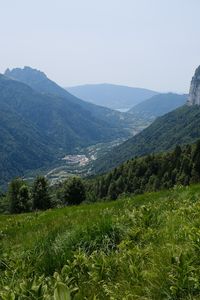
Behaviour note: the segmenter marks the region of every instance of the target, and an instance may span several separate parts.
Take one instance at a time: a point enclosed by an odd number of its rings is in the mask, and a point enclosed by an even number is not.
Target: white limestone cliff
[[[190,88],[189,97],[187,103],[189,106],[196,105],[200,105],[200,65],[196,70],[194,75],[192,79]]]

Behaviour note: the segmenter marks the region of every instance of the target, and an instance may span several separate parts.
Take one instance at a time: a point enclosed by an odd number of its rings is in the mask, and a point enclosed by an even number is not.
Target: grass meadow
[[[133,197],[126,197],[113,202],[107,202],[56,209],[40,212],[17,215],[0,215],[0,299],[4,300],[27,299],[52,299],[56,300],[83,299],[95,300],[99,299],[124,300],[138,299],[142,300],[151,299],[200,299],[200,184],[189,187],[176,187],[172,190],[146,194]]]

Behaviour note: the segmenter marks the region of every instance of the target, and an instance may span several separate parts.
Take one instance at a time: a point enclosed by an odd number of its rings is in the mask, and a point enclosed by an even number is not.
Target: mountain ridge
[[[91,103],[99,105],[108,107],[112,109],[117,109],[124,108],[131,109],[134,105],[159,93],[155,91],[143,88],[139,88],[133,87],[114,84],[104,83],[98,84],[88,84],[71,87],[66,88],[67,91],[80,98]]]
[[[114,110],[94,104],[88,102],[78,98],[71,94],[56,83],[50,79],[42,72],[37,70],[30,67],[26,67],[22,68],[15,68],[11,70],[7,69],[4,74],[9,78],[22,82],[28,85],[33,89],[40,93],[51,94],[55,96],[63,97],[73,104],[77,104],[83,109],[88,111],[94,118],[97,118],[110,126],[118,128],[118,130],[123,130],[127,131],[126,136],[131,135],[130,130],[127,130],[128,127],[134,127],[133,121],[133,117],[128,114],[123,114]],[[39,73],[39,78],[37,77]],[[40,79],[42,75],[42,80]]]

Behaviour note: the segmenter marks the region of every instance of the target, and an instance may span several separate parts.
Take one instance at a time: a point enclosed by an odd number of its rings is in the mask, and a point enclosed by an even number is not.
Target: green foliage
[[[54,292],[54,299],[57,300],[71,300],[70,293],[68,289],[67,289],[65,284],[61,282],[58,282]]]
[[[31,203],[29,187],[25,184],[24,184],[20,187],[19,192],[19,198],[21,206],[21,212],[27,212],[31,210],[31,205],[32,207]]]
[[[10,211],[10,204],[9,199],[7,195],[1,195],[0,198],[0,214],[8,214]]]
[[[162,189],[168,189],[177,184],[188,185],[191,183],[196,183],[200,181],[200,141],[196,141],[198,142],[192,147],[189,145],[183,147],[177,146],[175,147],[174,151],[161,154],[150,155],[130,160],[126,162],[107,174],[87,181],[87,195],[95,191],[97,199],[106,199],[106,198],[114,200],[121,195],[125,193],[128,194],[139,194],[150,191],[156,191]]]
[[[30,211],[30,195],[28,186],[25,183],[22,179],[19,178],[15,178],[17,179],[14,179],[10,182],[8,192],[8,197],[10,204],[10,212],[13,213],[19,213],[26,212]]]
[[[1,259],[0,268],[0,298],[4,300],[13,299],[47,299],[51,300],[72,299],[114,299],[118,300],[141,299],[162,299],[185,300],[198,299],[200,292],[200,278],[199,261],[200,249],[199,245],[200,233],[200,186],[182,187],[177,185],[172,190],[125,198],[117,201],[69,207],[44,212],[10,216],[0,216]]]
[[[77,177],[71,177],[64,183],[63,194],[63,202],[69,205],[74,205],[79,204],[85,200],[86,199],[85,188],[85,187],[81,178]]]
[[[32,194],[33,204],[33,209],[43,210],[51,208],[51,201],[50,197],[49,190],[48,182],[46,178],[42,176],[38,176],[35,180],[33,186]]]

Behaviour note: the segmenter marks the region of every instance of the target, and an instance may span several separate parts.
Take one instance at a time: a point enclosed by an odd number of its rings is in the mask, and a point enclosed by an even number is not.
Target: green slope
[[[129,160],[125,162],[111,171],[103,175],[92,178],[86,181],[87,193],[89,199],[96,199],[96,201],[103,199],[116,199],[122,195],[127,194],[141,194],[147,192],[161,190],[165,188],[171,188],[177,185],[188,185],[192,183],[196,183],[200,181],[200,140],[198,140],[196,144],[183,146],[176,146],[174,150],[157,154],[144,156]]]
[[[196,106],[189,107],[187,106],[183,106],[155,120],[151,125],[135,136],[117,147],[111,150],[111,152],[104,156],[98,159],[94,164],[94,172],[105,172],[115,167],[121,163],[133,157],[162,151],[172,149],[178,144],[184,144],[191,143],[197,140],[200,136],[200,128],[199,124],[200,120],[200,107]]]
[[[154,119],[159,116],[161,116],[185,104],[187,99],[187,95],[180,95],[172,93],[168,93],[166,94],[162,94],[156,95],[142,102],[135,106],[131,109],[129,111],[134,117],[138,117],[146,119]]]
[[[199,253],[200,200],[200,185],[184,188],[178,187],[170,191],[151,193],[114,202],[79,206],[15,216],[0,216],[1,240],[1,253],[0,295],[1,299],[46,299],[63,291],[66,298],[68,290],[71,294],[71,299],[126,299],[180,299],[184,300],[199,299],[200,290]]]
[[[129,114],[121,113],[102,106],[95,105],[91,103],[82,100],[76,97],[68,92],[53,81],[48,78],[44,73],[38,70],[27,67],[22,68],[16,68],[12,70],[6,70],[5,75],[10,78],[17,80],[24,83],[28,85],[35,90],[41,93],[46,94],[50,94],[56,96],[64,98],[67,102],[69,106],[75,104],[79,105],[80,109],[77,109],[77,113],[82,109],[88,113],[88,119],[92,117],[104,123],[108,127],[107,129],[109,132],[109,127],[114,128],[127,137],[132,129],[137,128],[137,118],[135,121],[135,118]],[[113,139],[115,138],[116,134],[114,134]]]

